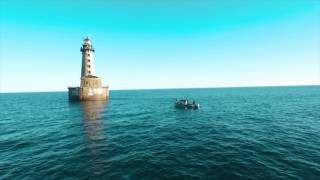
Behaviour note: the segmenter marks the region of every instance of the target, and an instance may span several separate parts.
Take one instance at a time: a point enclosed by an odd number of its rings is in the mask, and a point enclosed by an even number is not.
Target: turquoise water
[[[320,86],[311,86],[307,87],[280,87],[197,89],[112,91],[109,103],[95,102],[80,103],[68,101],[66,92],[46,93],[22,93],[0,94],[0,179],[161,179],[319,179],[320,175]],[[182,110],[173,108],[175,99],[186,97],[197,100],[202,106],[200,110]]]

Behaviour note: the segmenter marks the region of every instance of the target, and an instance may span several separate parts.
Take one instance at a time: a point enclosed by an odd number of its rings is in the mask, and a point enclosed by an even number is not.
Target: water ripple
[[[95,102],[79,103],[68,103],[66,93],[45,93],[1,94],[0,143],[0,179],[163,179],[318,179],[320,175],[320,86],[315,86],[307,87],[199,89],[169,90],[111,91],[111,101],[104,103]],[[176,97],[187,97],[194,98],[201,102],[202,108],[197,111],[178,110],[173,107],[173,103]]]

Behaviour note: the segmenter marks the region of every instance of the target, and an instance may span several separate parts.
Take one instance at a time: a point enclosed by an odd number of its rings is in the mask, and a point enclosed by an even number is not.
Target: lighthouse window
[[[92,66],[88,65],[89,68]]]
[[[89,74],[91,74],[91,71],[89,71]]]
[[[88,62],[90,62],[90,59],[88,59]]]
[[[90,54],[86,54],[88,55],[89,58],[90,56]]]
[[[88,84],[88,81],[86,81],[86,84]]]

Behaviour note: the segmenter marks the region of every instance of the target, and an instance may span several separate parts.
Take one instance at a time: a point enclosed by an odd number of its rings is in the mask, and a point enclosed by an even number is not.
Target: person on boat
[[[189,100],[185,99],[185,105],[188,105],[188,101]]]

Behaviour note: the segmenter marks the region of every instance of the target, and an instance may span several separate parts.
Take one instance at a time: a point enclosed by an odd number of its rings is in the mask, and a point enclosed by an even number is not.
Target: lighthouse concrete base
[[[108,100],[109,96],[109,87],[68,87],[69,100],[72,101],[93,101]]]

